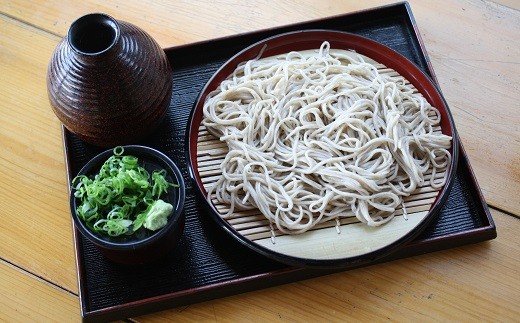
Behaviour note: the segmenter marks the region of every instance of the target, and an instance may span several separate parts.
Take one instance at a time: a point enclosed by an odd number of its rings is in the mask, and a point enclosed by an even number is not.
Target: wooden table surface
[[[168,320],[191,321],[344,321],[349,319],[409,321],[472,321],[479,318],[489,321],[520,321],[520,78],[520,0],[454,0],[420,1],[411,0],[410,4],[442,89],[451,109],[463,144],[497,226],[498,239],[410,258],[169,310],[132,319],[149,322]],[[76,18],[89,12],[105,12],[119,19],[134,23],[148,32],[165,48],[177,45],[344,13],[391,3],[384,0],[355,1],[351,0],[217,0],[159,0],[146,2],[134,0],[98,1],[24,0],[0,0],[0,321],[80,321],[80,315],[76,271],[60,123],[51,110],[46,93],[46,70],[52,51]]]

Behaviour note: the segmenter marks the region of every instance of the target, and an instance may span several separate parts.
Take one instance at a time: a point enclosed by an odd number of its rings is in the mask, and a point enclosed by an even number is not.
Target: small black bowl
[[[163,169],[167,171],[166,179],[170,182],[176,183],[179,187],[172,187],[168,189],[168,194],[161,199],[173,205],[173,211],[169,216],[166,226],[154,232],[147,230],[144,234],[112,238],[108,236],[96,234],[89,229],[76,213],[78,199],[74,195],[74,189],[71,189],[70,203],[71,213],[75,226],[83,236],[94,244],[105,257],[115,262],[125,264],[143,264],[155,260],[169,252],[177,243],[183,232],[185,220],[183,210],[185,198],[185,185],[181,172],[171,159],[162,153],[149,147],[134,145],[123,146],[124,151],[123,155],[131,155],[137,157],[140,165],[150,172],[157,169]],[[85,175],[89,176],[97,174],[105,161],[114,154],[111,148],[101,153],[89,161],[80,171],[77,175]]]

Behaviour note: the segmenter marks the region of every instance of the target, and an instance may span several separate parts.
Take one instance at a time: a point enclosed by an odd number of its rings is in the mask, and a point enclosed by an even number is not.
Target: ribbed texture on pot
[[[120,32],[114,44],[107,50],[96,53],[83,53],[72,47],[68,37],[64,38],[57,47],[49,64],[47,79],[49,100],[53,110],[65,127],[85,141],[93,145],[106,147],[131,143],[147,135],[157,127],[165,115],[172,95],[172,71],[164,52],[156,42],[144,31],[128,22],[116,21]]]

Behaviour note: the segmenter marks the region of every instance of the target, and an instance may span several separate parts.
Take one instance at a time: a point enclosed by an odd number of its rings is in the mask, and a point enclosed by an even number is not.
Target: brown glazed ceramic
[[[132,24],[117,20],[105,14],[96,13],[83,16],[72,24],[67,35],[56,48],[49,65],[47,77],[48,93],[51,105],[56,115],[66,128],[86,142],[98,146],[106,147],[130,143],[151,133],[159,124],[165,115],[171,99],[172,79],[172,71],[164,52],[156,42],[145,32]]]

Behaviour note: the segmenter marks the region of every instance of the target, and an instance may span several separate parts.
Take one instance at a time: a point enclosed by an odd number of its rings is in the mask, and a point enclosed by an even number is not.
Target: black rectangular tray
[[[82,316],[85,321],[104,321],[121,319],[188,304],[328,274],[334,271],[290,267],[263,257],[246,248],[230,237],[206,214],[190,180],[185,159],[186,149],[185,130],[192,107],[200,90],[220,65],[240,50],[255,42],[270,36],[294,30],[311,29],[328,29],[348,31],[376,40],[394,49],[415,63],[436,81],[435,76],[408,3],[403,2],[387,6],[307,22],[170,48],[165,50],[173,68],[173,95],[166,121],[152,137],[140,143],[156,148],[168,155],[180,166],[187,184],[187,196],[185,205],[186,225],[184,234],[178,247],[160,263],[138,267],[128,267],[111,263],[104,258],[90,242],[86,240],[74,229],[74,236]],[[465,152],[462,148],[454,183],[450,194],[437,219],[416,239],[381,262],[492,239],[496,237],[496,229],[470,166]],[[86,144],[63,127],[63,134],[68,180],[72,179],[86,162],[102,150]]]

